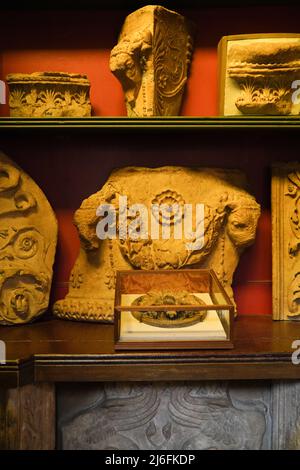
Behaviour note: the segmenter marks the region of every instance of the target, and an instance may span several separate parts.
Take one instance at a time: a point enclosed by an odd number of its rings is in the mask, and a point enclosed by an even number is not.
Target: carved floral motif
[[[300,319],[300,217],[300,171],[298,163],[290,163],[286,164],[276,164],[273,169],[272,182],[272,212],[273,230],[272,234],[273,240],[273,317],[276,319]]]
[[[206,305],[203,301],[194,295],[187,292],[160,292],[150,291],[134,300],[132,304],[134,306],[151,306],[166,305],[170,306],[168,310],[160,311],[156,311],[155,309],[147,311],[133,311],[132,314],[139,322],[158,327],[168,328],[172,328],[190,326],[204,320],[207,312],[206,310],[199,311],[185,310],[172,310],[172,305],[179,305],[202,306]]]
[[[300,315],[300,256],[299,252],[300,244],[300,171],[296,170],[288,174],[287,189],[286,196],[292,198],[293,202],[289,215],[290,228],[292,237],[288,245],[288,251],[290,258],[294,259],[294,268],[292,274],[291,281],[288,287],[288,300],[289,316],[296,316]]]
[[[118,43],[111,52],[110,66],[111,70],[121,82],[125,96],[128,117],[149,116],[178,115],[187,78],[193,49],[192,29],[190,24],[181,15],[160,6],[147,6],[136,11],[127,17],[123,26]]]
[[[291,38],[263,38],[263,34],[261,39],[244,40],[229,41],[228,52],[228,68],[227,70],[228,78],[234,80],[240,89],[240,93],[235,102],[236,107],[242,114],[254,114],[287,115],[293,113],[293,105],[292,96],[293,90],[292,85],[293,81],[300,78],[300,50],[299,39]],[[230,99],[230,93],[228,89],[228,97],[225,99]]]
[[[52,268],[55,252],[57,233],[57,225],[55,217],[49,204],[44,195],[34,182],[11,161],[4,155],[0,153],[0,324],[13,324],[29,322],[44,312],[48,306],[52,275]]]
[[[75,220],[81,243],[81,250],[72,272],[68,296],[54,305],[54,314],[59,317],[91,321],[113,321],[115,275],[117,270],[136,269],[178,269],[194,265],[198,267],[214,269],[233,303],[232,277],[243,249],[251,244],[255,238],[257,221],[260,214],[260,207],[255,200],[244,188],[246,184],[243,174],[236,170],[198,169],[191,169],[180,167],[165,167],[153,169],[130,167],[114,171],[102,189],[85,200],[75,214]],[[197,237],[188,231],[178,240],[174,231],[181,219],[177,210],[171,214],[170,235],[169,239],[152,238],[150,231],[145,238],[121,238],[120,233],[119,218],[121,214],[129,224],[135,219],[130,212],[119,206],[119,195],[127,197],[128,206],[142,203],[150,215],[154,203],[188,203],[195,209],[196,204],[204,204],[204,220],[193,220],[194,226],[204,222],[204,245],[194,250],[187,249],[187,243]],[[112,204],[117,215],[116,228],[116,238],[100,240],[97,235],[96,226],[103,218],[95,213],[99,206]],[[79,290],[73,279],[77,279],[77,273],[82,273],[82,282]],[[165,222],[164,217],[158,217],[162,229]]]
[[[48,72],[38,73],[28,74],[10,74],[6,77],[9,88],[9,99],[10,113],[11,117],[87,117],[91,115],[91,106],[89,97],[90,83],[85,75],[77,74],[70,74],[58,72]]]

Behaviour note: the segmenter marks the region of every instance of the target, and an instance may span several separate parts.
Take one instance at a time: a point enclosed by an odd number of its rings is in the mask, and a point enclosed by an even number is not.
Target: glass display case
[[[198,269],[170,271],[165,270],[149,271],[118,271],[117,276],[115,303],[115,349],[201,349],[212,348],[225,349],[233,347],[232,336],[232,330],[234,307],[223,287],[213,270]]]

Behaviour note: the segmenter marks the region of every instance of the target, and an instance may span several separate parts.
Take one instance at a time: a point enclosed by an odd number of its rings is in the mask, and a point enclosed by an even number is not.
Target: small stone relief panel
[[[276,450],[300,450],[300,381],[279,381],[273,383],[272,404],[272,413],[274,417],[273,421],[272,444],[272,448]]]
[[[51,206],[42,191],[26,173],[21,170],[18,166],[2,153],[0,153],[0,324],[19,324],[29,322],[43,313],[48,307],[52,276],[52,270],[55,254],[57,239],[57,222]]]
[[[18,73],[12,73],[7,76],[7,82],[9,89],[9,97],[10,117],[87,117],[91,116],[91,106],[89,94],[90,90],[90,83],[86,75],[81,74],[58,72],[35,72],[30,74]]]
[[[271,426],[270,417],[270,383],[258,384],[243,384],[207,382],[176,384],[172,383],[97,384],[81,385],[78,390],[67,385],[58,387],[58,415],[59,447],[65,449],[104,449],[135,450],[139,449],[154,450],[232,449],[262,449],[270,447]]]
[[[277,320],[300,320],[300,220],[299,216],[300,212],[300,163],[275,164],[272,170],[272,243],[273,273],[273,318]]]
[[[219,48],[220,52],[220,82],[221,114],[228,115],[281,115],[300,114],[300,105],[298,100],[293,99],[293,94],[298,87],[297,82],[300,78],[300,34],[279,35],[265,34],[250,35],[226,36],[221,40]]]
[[[183,95],[188,75],[191,60],[193,45],[193,25],[179,14],[159,6],[150,5],[142,8],[132,13],[126,18],[120,35],[118,44],[114,47],[111,53],[110,64],[111,71],[120,81],[124,91],[128,117],[144,117],[178,115],[180,110]]]
[[[154,270],[159,269],[178,269],[189,266],[213,269],[233,303],[232,278],[243,250],[254,242],[261,207],[247,190],[246,176],[238,170],[203,168],[163,167],[159,168],[127,167],[113,172],[101,190],[84,200],[75,214],[75,220],[81,243],[80,253],[73,268],[70,279],[68,296],[54,304],[54,314],[61,318],[76,320],[111,322],[113,317],[116,271],[132,269]],[[110,237],[102,230],[108,222],[104,210],[110,210],[113,217],[108,224],[116,230],[115,237]],[[135,237],[129,236],[133,227],[142,227],[146,224],[149,229],[140,236]],[[196,237],[203,226],[203,243],[197,245]],[[201,204],[203,208],[203,214],[197,217],[197,208]],[[162,235],[166,225],[169,232],[166,237]],[[187,206],[192,209],[188,217],[185,211]],[[147,224],[140,217],[145,212]]]

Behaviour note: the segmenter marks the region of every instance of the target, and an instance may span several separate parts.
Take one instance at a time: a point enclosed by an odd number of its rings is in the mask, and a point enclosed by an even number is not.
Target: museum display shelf
[[[7,363],[0,365],[0,385],[7,387],[14,387],[33,382],[157,381],[214,380],[300,379],[300,365],[293,365],[291,356],[294,350],[291,343],[300,338],[300,322],[273,322],[270,316],[241,316],[234,323],[234,349],[226,351],[222,350],[188,351],[114,352],[113,325],[107,324],[94,324],[47,319],[33,324],[16,327],[0,327],[0,337],[6,343]]]
[[[289,116],[285,117],[281,116],[225,117],[182,117],[177,117],[134,118],[120,117],[101,117],[79,118],[20,118],[0,117],[0,133],[12,130],[34,130],[38,131],[44,129],[55,130],[59,129],[68,130],[74,129],[82,131],[89,130],[107,130],[112,131],[123,130],[136,132],[140,130],[145,131],[157,130],[166,131],[173,131],[177,132],[183,130],[199,131],[203,130],[242,129],[300,129],[300,120],[298,116]]]

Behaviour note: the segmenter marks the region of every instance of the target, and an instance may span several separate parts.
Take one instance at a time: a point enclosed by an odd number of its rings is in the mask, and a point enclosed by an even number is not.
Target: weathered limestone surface
[[[9,95],[10,117],[87,117],[91,115],[91,105],[89,95],[90,87],[90,83],[86,75],[70,73],[56,72],[36,72],[31,74],[15,73],[7,75],[7,81],[9,89]]]
[[[206,169],[204,168],[192,169],[180,167],[164,167],[153,169],[138,167],[130,167],[114,171],[100,191],[86,199],[75,214],[75,221],[81,242],[80,253],[71,274],[69,292],[65,299],[57,302],[54,307],[55,315],[62,318],[92,321],[112,321],[114,303],[116,270],[137,269],[178,269],[188,266],[207,268],[213,268],[230,297],[234,302],[231,284],[233,275],[243,249],[254,241],[257,223],[260,213],[260,207],[252,196],[245,190],[246,184],[245,175],[237,170]],[[185,233],[180,239],[175,239],[175,228],[182,223],[182,215],[184,211],[174,213],[170,219],[171,235],[169,239],[163,239],[160,233],[159,239],[151,238],[151,230],[146,239],[120,238],[119,228],[120,214],[130,224],[135,217],[128,209],[134,204],[145,204],[149,215],[152,211],[153,205],[176,205],[181,209],[187,203],[192,205],[194,216],[196,204],[204,204],[204,242],[202,248],[190,250],[187,246],[189,239]],[[96,229],[101,217],[95,214],[98,206],[112,204],[117,213],[117,238],[101,240],[97,237]],[[119,206],[120,196],[126,196],[128,206],[121,210]],[[161,228],[165,223],[165,218],[160,213],[156,220]]]
[[[299,216],[300,212],[300,163],[286,163],[284,164],[275,164],[272,170],[272,253],[273,261],[272,265],[273,273],[273,318],[277,320],[300,320],[300,220]]]
[[[48,307],[52,276],[52,270],[55,254],[57,238],[57,221],[48,201],[43,193],[33,180],[5,155],[0,152],[0,324],[19,324],[29,322],[43,313]]]
[[[127,113],[129,117],[137,117],[175,115],[179,114],[180,108],[191,60],[193,44],[193,27],[183,16],[159,6],[146,6],[130,14],[125,21],[117,44],[111,52],[110,66],[111,70],[121,83],[125,94]]]
[[[296,80],[300,80],[300,38],[265,38],[251,39],[229,41],[227,61],[228,61],[227,76],[226,100],[230,100],[231,96],[236,96],[234,89],[230,84],[230,79],[236,82],[236,85],[240,92],[236,97],[235,104],[237,112],[244,114],[279,115],[299,114],[299,108],[293,103],[292,96],[295,89],[291,84]]]

